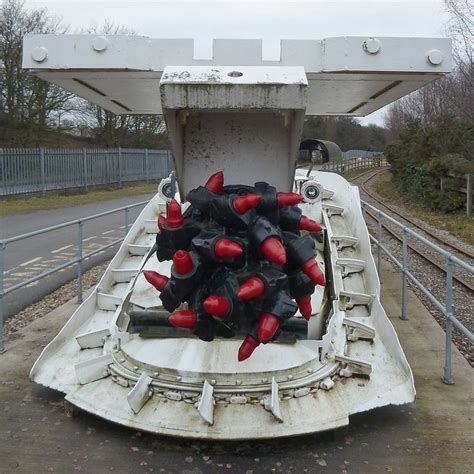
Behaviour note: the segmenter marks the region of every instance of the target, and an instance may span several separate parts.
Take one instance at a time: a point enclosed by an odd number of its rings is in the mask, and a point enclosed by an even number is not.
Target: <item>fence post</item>
[[[467,217],[470,217],[472,209],[472,182],[471,175],[467,173],[466,178],[466,213]]]
[[[45,195],[45,162],[44,149],[42,148],[39,149],[40,153],[40,159],[41,179],[41,186],[42,194]]]
[[[400,316],[403,321],[408,319],[407,315],[408,293],[408,278],[407,274],[408,268],[408,238],[407,234],[406,227],[403,228],[402,253],[402,271],[403,275],[402,284],[402,297],[401,316]]]
[[[377,251],[378,249],[377,256],[377,270],[379,277],[380,284],[381,283],[383,283],[381,264],[381,255],[382,249],[381,251],[382,239],[382,217],[380,213],[380,211],[378,215],[377,228]]]
[[[146,182],[148,185],[149,181],[149,154],[148,149],[145,149],[145,168]]]
[[[82,274],[83,244],[83,222],[80,218],[78,221],[78,251],[77,256],[78,260],[77,265],[77,293],[78,291],[77,299],[77,303],[80,304],[83,302],[82,287]]]
[[[2,241],[0,241],[0,354],[5,353],[3,333],[4,329],[4,319],[3,321],[4,315],[4,255],[6,244]]]
[[[123,185],[122,184],[122,151],[120,147],[118,147],[118,170],[119,186]]]
[[[88,185],[87,166],[87,152],[86,148],[83,148],[83,167],[84,183],[84,187],[87,192],[88,189]]]
[[[446,282],[446,301],[445,305],[446,313],[445,348],[445,358],[444,373],[442,379],[444,383],[450,385],[454,383],[452,377],[452,335],[453,325],[452,321],[453,311],[453,263],[451,253],[447,257]]]
[[[126,236],[128,232],[129,226],[129,207],[126,207],[125,210],[125,222],[124,235]]]
[[[4,152],[2,148],[0,148],[1,165],[2,171],[2,191],[1,195],[5,196],[7,195],[6,184],[6,174],[5,163]]]

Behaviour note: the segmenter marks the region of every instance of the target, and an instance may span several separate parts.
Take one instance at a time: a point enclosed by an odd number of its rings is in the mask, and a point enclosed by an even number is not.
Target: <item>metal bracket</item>
[[[130,407],[135,414],[138,414],[143,407],[151,397],[153,394],[152,390],[150,390],[150,386],[152,382],[152,378],[146,374],[142,373],[134,387],[130,391],[127,395],[127,400]]]
[[[114,282],[119,283],[129,283],[140,271],[140,269],[112,269],[111,272],[114,279]]]
[[[87,361],[85,361],[75,365],[75,369],[76,375],[81,385],[87,384],[92,382],[109,376],[108,367],[113,362],[113,358],[111,354],[106,354]]]
[[[324,188],[323,187],[322,198],[323,200],[332,199],[335,193],[334,191]]]
[[[352,309],[356,305],[370,305],[373,300],[373,296],[366,294],[362,293],[350,292],[342,289],[339,293],[339,297],[344,297],[344,304],[342,305],[344,310]]]
[[[335,360],[344,364],[344,368],[340,369],[339,375],[343,377],[350,377],[355,374],[356,375],[360,375],[369,376],[372,371],[372,365],[369,363],[361,360],[348,357],[340,355],[336,355]]]
[[[263,405],[266,410],[271,412],[276,419],[280,422],[284,421],[281,414],[279,399],[279,387],[274,376],[272,379],[272,388],[271,393],[265,396],[263,400]]]
[[[354,342],[360,339],[369,340],[373,341],[375,337],[375,330],[372,326],[368,325],[356,320],[348,318],[343,318],[343,325],[345,325],[347,330],[346,333],[347,340]]]
[[[202,391],[197,403],[197,409],[200,415],[206,423],[213,426],[214,418],[214,411],[215,401],[213,395],[214,388],[206,379],[203,385]]]
[[[110,311],[115,311],[117,307],[121,304],[122,300],[119,296],[98,292],[97,293],[97,305],[101,310]]]
[[[81,349],[87,349],[94,348],[103,347],[106,340],[111,334],[110,330],[108,327],[85,333],[76,336],[76,342],[80,345]]]
[[[337,250],[341,250],[346,247],[355,247],[358,243],[358,238],[352,236],[343,235],[339,236],[332,236],[331,239],[332,242],[335,242]]]
[[[365,262],[364,260],[348,258],[338,258],[335,263],[342,268],[342,276],[343,278],[347,276],[352,273],[357,273],[363,271],[365,268]]]
[[[328,217],[332,217],[334,215],[341,215],[344,211],[344,207],[339,206],[330,204],[324,204],[323,202],[322,207],[323,211],[326,211]]]
[[[132,244],[128,243],[127,246],[130,255],[135,256],[143,256],[147,254],[150,249],[151,246],[144,245]]]

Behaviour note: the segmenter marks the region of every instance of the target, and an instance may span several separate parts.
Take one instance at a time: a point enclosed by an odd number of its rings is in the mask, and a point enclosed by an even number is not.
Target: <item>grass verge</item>
[[[132,185],[124,187],[110,187],[90,190],[86,192],[82,190],[74,192],[49,193],[43,196],[14,197],[0,200],[0,216],[5,216],[22,214],[45,210],[69,207],[131,196],[156,192],[157,188],[157,183],[147,184]]]
[[[468,218],[464,212],[450,213],[445,213],[424,208],[414,203],[408,199],[393,185],[391,173],[382,173],[372,185],[372,189],[386,201],[407,209],[411,215],[433,226],[446,231],[463,241],[474,246],[474,217]]]

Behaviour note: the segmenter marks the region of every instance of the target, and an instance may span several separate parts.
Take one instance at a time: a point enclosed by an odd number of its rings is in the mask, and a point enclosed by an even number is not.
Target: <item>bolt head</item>
[[[363,42],[363,50],[369,54],[374,54],[374,55],[380,52],[381,48],[381,41],[375,38],[370,38]]]
[[[48,56],[48,52],[47,48],[43,47],[37,47],[35,48],[34,48],[31,54],[32,59],[36,62],[40,63],[46,60]]]
[[[101,52],[106,50],[109,44],[109,40],[104,36],[98,36],[94,38],[92,45],[93,49],[97,52]]]
[[[438,65],[442,63],[443,59],[443,55],[439,50],[435,49],[433,49],[427,53],[427,58],[429,62],[433,65]]]

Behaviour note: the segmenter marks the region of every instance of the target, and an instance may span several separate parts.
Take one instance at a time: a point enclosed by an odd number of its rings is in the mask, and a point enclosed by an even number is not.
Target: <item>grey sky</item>
[[[196,42],[195,50],[197,55],[205,57],[210,54],[211,38],[262,38],[264,42],[264,55],[273,60],[278,52],[278,39],[317,39],[334,36],[399,36],[436,37],[445,35],[444,25],[446,20],[442,0],[434,1],[430,0],[414,1],[407,0],[391,1],[381,0],[363,1],[357,0],[307,1],[299,0],[254,2],[249,0],[237,2],[224,0],[216,1],[163,1],[157,0],[120,2],[113,0],[92,1],[57,0],[53,1],[26,0],[28,6],[48,7],[49,13],[63,17],[65,23],[71,25],[71,32],[94,23],[100,24],[106,19],[128,26],[139,34],[156,38],[175,37],[194,38]],[[382,123],[383,110],[362,119],[362,123]]]

